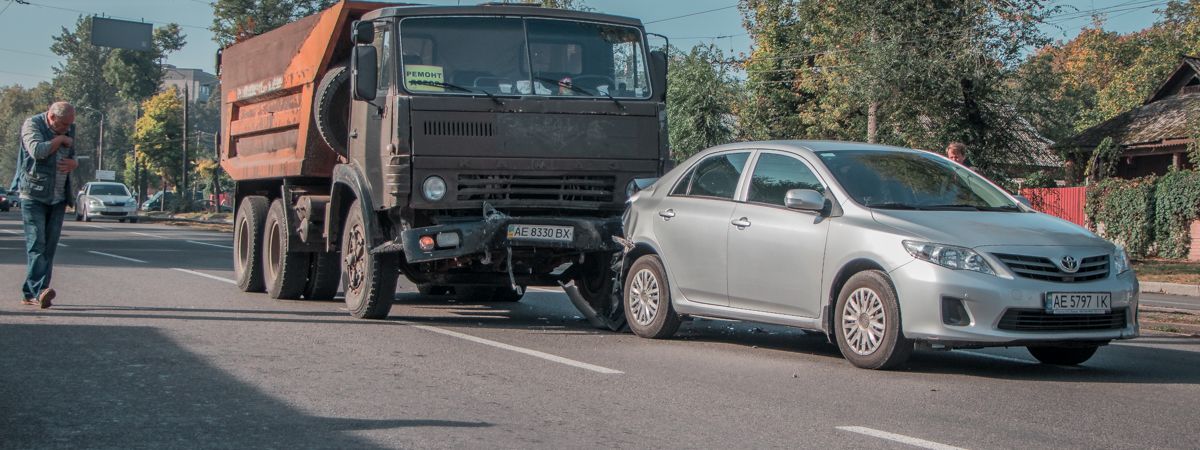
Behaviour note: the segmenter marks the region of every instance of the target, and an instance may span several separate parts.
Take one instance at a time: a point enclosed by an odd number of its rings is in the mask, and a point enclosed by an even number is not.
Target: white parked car
[[[124,184],[113,182],[88,182],[80,191],[76,201],[76,220],[90,221],[96,218],[116,219],[120,222],[137,222],[137,203],[130,191]]]

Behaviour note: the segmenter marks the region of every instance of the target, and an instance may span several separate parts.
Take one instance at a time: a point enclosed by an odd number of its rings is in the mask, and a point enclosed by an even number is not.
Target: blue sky
[[[60,59],[48,50],[52,37],[60,33],[62,27],[72,27],[80,15],[102,14],[109,17],[144,21],[156,24],[179,23],[187,36],[188,44],[183,50],[169,57],[167,63],[186,68],[198,68],[212,72],[216,47],[207,28],[212,22],[209,0],[27,0],[30,4],[18,4],[13,0],[0,0],[0,86],[15,84],[30,86],[53,76],[52,68]],[[686,48],[700,42],[713,42],[726,52],[748,52],[750,41],[743,28],[735,0],[585,0],[585,4],[601,12],[640,18],[647,24],[647,30],[669,36],[675,46]],[[1072,17],[1076,10],[1090,11],[1100,8],[1110,8],[1107,29],[1124,33],[1148,27],[1158,18],[1156,12],[1166,1],[1142,0],[1061,0],[1052,3],[1067,7],[1059,22],[1044,29],[1053,39],[1068,39],[1091,21],[1090,16]],[[457,0],[410,0],[437,5],[460,4]],[[460,2],[473,5],[483,0]]]

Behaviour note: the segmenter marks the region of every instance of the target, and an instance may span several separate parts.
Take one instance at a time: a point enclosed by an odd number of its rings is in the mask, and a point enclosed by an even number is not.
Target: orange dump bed
[[[348,59],[350,52],[349,29],[352,22],[368,12],[391,5],[383,3],[343,1],[326,10],[231,46],[222,51],[220,72],[222,103],[222,167],[235,180],[263,179],[289,177],[322,177],[331,175],[339,156],[319,137],[313,121],[313,99],[317,85],[329,66]]]

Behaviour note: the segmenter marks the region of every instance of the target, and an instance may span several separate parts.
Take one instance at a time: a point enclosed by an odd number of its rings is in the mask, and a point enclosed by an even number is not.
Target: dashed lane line
[[[99,229],[106,230],[111,230],[111,228],[98,225],[87,224],[83,224],[83,226]]]
[[[164,236],[146,233],[138,232],[130,232],[130,234],[132,234],[150,237],[162,239],[166,239],[166,237]]]
[[[966,450],[959,447],[952,446],[899,434],[858,426],[839,426],[835,429],[856,433],[922,448],[938,450]]]
[[[89,249],[88,253],[110,257],[127,261],[146,264],[148,262],[143,260],[108,253],[96,251],[90,251]]]
[[[512,345],[446,329],[404,321],[400,321],[397,323],[430,332],[465,340],[476,343],[531,356],[553,362],[604,374],[622,374],[625,372],[605,367],[591,364],[555,355],[539,351]],[[180,268],[173,268],[173,270],[236,285],[234,280],[208,274]]]
[[[191,240],[187,240],[186,242],[194,244],[214,247],[226,249],[231,249],[234,247],[224,245],[208,243],[204,242]]]
[[[237,285],[236,281],[222,277],[204,273],[180,268],[171,268],[173,270],[194,275],[215,280],[224,282]]]

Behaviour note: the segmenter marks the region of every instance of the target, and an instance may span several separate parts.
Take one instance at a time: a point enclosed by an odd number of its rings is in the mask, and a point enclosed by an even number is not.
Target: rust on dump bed
[[[220,72],[222,103],[222,168],[235,180],[293,177],[326,177],[331,175],[339,156],[319,136],[313,123],[313,102],[317,85],[330,66],[348,59],[351,45],[348,30],[350,23],[370,11],[397,4],[370,2],[343,1],[326,10],[223,49]]]

